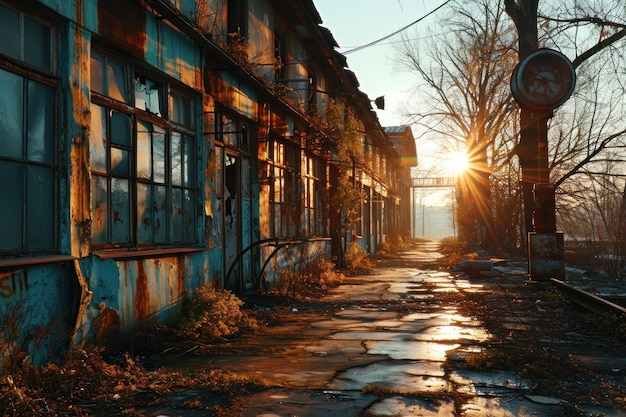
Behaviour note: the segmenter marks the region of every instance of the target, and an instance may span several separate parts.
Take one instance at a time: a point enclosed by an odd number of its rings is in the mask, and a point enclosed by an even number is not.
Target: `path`
[[[518,371],[500,370],[490,365],[478,366],[467,358],[489,358],[485,352],[492,337],[483,321],[467,315],[463,304],[472,294],[487,298],[491,290],[485,282],[477,282],[432,269],[433,261],[437,258],[436,243],[430,242],[402,255],[400,260],[384,260],[374,274],[349,277],[320,301],[281,312],[279,323],[270,324],[262,334],[244,339],[212,355],[189,359],[181,366],[192,368],[209,366],[261,378],[271,387],[240,397],[230,408],[230,414],[245,417],[296,417],[340,416],[345,417],[428,416],[568,416],[576,410],[608,416],[624,415],[626,411],[571,403],[561,398],[535,391],[531,383],[520,376]],[[169,409],[151,410],[153,416],[212,416],[212,411]],[[523,274],[513,271],[507,279],[515,285],[523,284]],[[202,398],[202,391],[180,393],[180,402],[193,397]],[[517,321],[502,316],[502,322],[514,328]]]

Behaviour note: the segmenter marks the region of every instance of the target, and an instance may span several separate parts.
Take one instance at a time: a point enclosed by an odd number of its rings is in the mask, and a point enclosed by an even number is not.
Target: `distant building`
[[[409,231],[410,176],[408,167],[416,154],[408,139],[386,133],[332,37],[322,23],[312,1],[244,0],[170,0],[69,2],[60,0],[21,1],[0,0],[0,85],[0,186],[3,202],[0,206],[0,309],[21,315],[22,346],[30,346],[35,361],[46,360],[46,353],[65,349],[69,344],[105,344],[131,337],[140,326],[157,320],[169,322],[180,313],[182,302],[203,284],[213,281],[238,293],[273,286],[276,269],[324,256],[339,262],[353,236],[361,236],[363,245],[372,253],[392,235]],[[346,212],[333,210],[339,178],[346,178],[363,196],[356,222],[346,223]],[[340,133],[348,127],[330,124],[329,109],[342,112],[345,124],[352,116],[362,128],[356,141],[350,142]],[[27,338],[42,326],[50,330],[51,336],[35,344]]]

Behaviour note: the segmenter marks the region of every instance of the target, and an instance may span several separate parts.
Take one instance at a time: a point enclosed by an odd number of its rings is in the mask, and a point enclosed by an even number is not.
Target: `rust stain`
[[[135,314],[138,320],[139,321],[147,317],[150,312],[150,293],[148,285],[148,278],[141,260],[136,262],[137,267],[136,288],[134,301],[135,309]]]
[[[120,327],[120,320],[118,312],[112,308],[107,307],[102,303],[99,305],[100,313],[94,320],[94,326],[96,330],[94,343],[100,346],[104,346],[114,341],[119,333]]]
[[[185,282],[185,270],[184,261],[181,261],[179,257],[178,260],[177,271],[177,275],[178,297],[183,299],[186,295]]]
[[[130,54],[143,59],[146,41],[146,11],[141,6],[141,2],[112,0],[98,0],[98,31],[104,38],[113,40],[128,51]]]

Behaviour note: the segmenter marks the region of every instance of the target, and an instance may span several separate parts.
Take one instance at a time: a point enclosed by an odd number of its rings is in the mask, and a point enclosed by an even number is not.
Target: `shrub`
[[[362,246],[357,243],[353,242],[350,246],[345,256],[346,266],[348,270],[356,272],[367,272],[371,271],[374,267],[374,265],[369,258],[365,250]]]
[[[439,247],[439,251],[443,256],[442,264],[445,266],[451,266],[457,263],[461,260],[466,249],[466,244],[458,239],[452,237],[449,237],[441,239]]]
[[[320,258],[306,266],[305,270],[297,271],[286,269],[279,270],[278,273],[277,291],[280,295],[296,297],[305,296],[315,292],[329,288],[335,287],[343,281],[344,276],[336,271],[334,263],[322,258]]]
[[[255,319],[249,315],[247,311],[241,309],[243,302],[229,291],[216,288],[214,284],[206,284],[196,290],[196,294],[185,307],[185,312],[178,325],[176,331],[179,337],[198,343],[210,344],[219,339],[233,335],[244,329],[253,330],[257,329],[258,325]]]

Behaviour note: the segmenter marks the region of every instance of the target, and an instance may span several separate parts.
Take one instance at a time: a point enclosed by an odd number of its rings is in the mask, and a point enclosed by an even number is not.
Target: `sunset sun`
[[[466,154],[462,152],[453,152],[449,154],[447,163],[450,170],[456,175],[457,175],[465,171],[468,167],[468,159]]]

